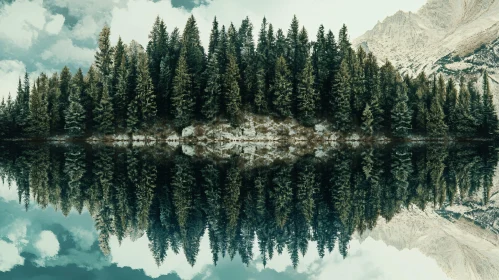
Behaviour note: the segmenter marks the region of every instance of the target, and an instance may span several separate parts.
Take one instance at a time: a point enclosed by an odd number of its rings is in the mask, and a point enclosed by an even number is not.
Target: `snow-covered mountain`
[[[499,83],[499,0],[430,0],[416,13],[400,11],[375,25],[373,29],[354,40],[354,46],[362,46],[373,53],[382,61],[388,59],[402,72],[413,76],[423,71],[429,74],[436,72],[452,75],[477,75],[482,68],[487,68],[494,83]]]

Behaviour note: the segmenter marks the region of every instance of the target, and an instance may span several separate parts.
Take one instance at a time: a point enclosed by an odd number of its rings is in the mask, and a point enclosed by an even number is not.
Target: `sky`
[[[290,257],[286,249],[279,256],[276,251],[273,258],[263,267],[256,240],[253,251],[254,256],[249,266],[245,266],[237,255],[232,262],[228,257],[220,259],[217,266],[212,265],[212,257],[207,233],[202,237],[196,264],[191,268],[182,252],[176,256],[170,249],[161,267],[156,265],[148,245],[149,241],[146,234],[134,241],[127,237],[120,245],[114,235],[110,241],[110,256],[106,257],[101,252],[98,245],[98,236],[92,218],[85,209],[81,215],[74,210],[66,217],[50,206],[42,210],[33,200],[28,211],[18,201],[16,184],[10,186],[0,181],[0,270],[0,280],[42,280],[47,279],[56,280],[71,279],[100,280],[107,279],[138,280],[156,279],[160,280],[179,279],[252,279],[299,280],[303,279],[322,280],[333,279],[356,280],[450,280],[432,258],[426,256],[416,249],[405,249],[401,250],[369,237],[361,242],[354,238],[350,243],[348,257],[344,260],[337,248],[321,259],[318,254],[315,242],[310,242],[308,250],[304,257],[300,256],[300,261],[296,270],[292,268]]]
[[[32,79],[42,72],[48,73],[59,72],[65,64],[74,71],[80,66],[85,72],[93,61],[97,44],[96,40],[99,32],[106,23],[110,26],[112,43],[116,43],[119,36],[127,43],[134,39],[145,47],[148,40],[148,34],[157,15],[163,18],[170,32],[176,26],[182,31],[188,17],[193,14],[197,20],[203,45],[207,45],[212,21],[216,15],[220,24],[229,25],[232,21],[237,28],[244,18],[248,15],[253,24],[255,37],[264,16],[277,28],[282,28],[286,33],[293,15],[297,15],[301,25],[305,26],[312,40],[320,24],[336,33],[344,22],[348,26],[351,40],[374,27],[376,23],[400,10],[416,12],[426,0],[287,0],[88,0],[0,0],[0,97],[5,97],[10,93],[15,96],[18,77],[28,71]]]

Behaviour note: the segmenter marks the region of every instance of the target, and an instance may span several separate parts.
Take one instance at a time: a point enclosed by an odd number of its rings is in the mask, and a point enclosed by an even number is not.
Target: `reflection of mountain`
[[[392,220],[400,209],[411,204],[423,207],[453,203],[458,204],[478,194],[483,205],[489,200],[497,154],[494,148],[483,145],[454,144],[450,146],[436,145],[421,146],[397,145],[352,148],[341,147],[320,158],[306,156],[294,161],[276,161],[271,164],[259,167],[246,166],[239,157],[215,160],[187,156],[178,151],[166,155],[151,147],[57,146],[40,146],[32,145],[3,147],[0,157],[0,175],[17,183],[20,202],[28,208],[31,197],[42,207],[52,205],[66,216],[73,208],[81,213],[86,207],[94,219],[102,251],[108,254],[110,237],[115,235],[120,243],[127,237],[135,240],[147,233],[149,248],[158,264],[163,262],[168,251],[179,253],[181,249],[192,266],[196,261],[202,236],[207,230],[213,262],[217,263],[219,256],[234,257],[237,253],[245,264],[252,260],[254,242],[258,240],[258,250],[264,264],[286,248],[295,267],[308,249],[309,241],[316,241],[319,256],[324,256],[326,250],[332,251],[336,244],[341,254],[346,257],[352,233],[375,228],[379,217]]]
[[[369,236],[375,239],[380,240],[401,250],[416,248],[426,255],[436,260],[439,266],[454,280],[496,279],[499,274],[499,236],[474,224],[473,222],[463,218],[454,221],[450,221],[440,216],[430,209],[423,211],[413,206],[409,210],[403,210],[388,223],[381,219],[376,228],[363,234],[362,238]]]

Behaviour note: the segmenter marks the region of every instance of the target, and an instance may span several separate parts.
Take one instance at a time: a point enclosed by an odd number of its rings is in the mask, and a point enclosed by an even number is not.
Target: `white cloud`
[[[42,7],[43,1],[39,0],[30,1],[25,0],[14,1],[11,5],[5,5],[0,11],[0,39],[8,41],[19,47],[26,49],[30,47],[33,41],[37,38],[39,30],[43,29],[46,21],[45,15],[46,9]]]
[[[53,232],[45,230],[40,233],[38,241],[35,243],[35,247],[38,251],[39,252],[42,259],[47,258],[51,258],[56,257],[58,253],[60,248],[59,242],[57,238]]]
[[[65,21],[65,19],[63,15],[57,14],[58,15],[49,16],[52,18],[47,23],[45,26],[45,31],[49,33],[50,34],[54,35],[58,34],[61,30]]]
[[[0,240],[0,272],[4,272],[9,271],[17,265],[23,265],[24,263],[24,258],[20,256],[20,252],[19,250],[14,244],[6,242],[2,240]]]
[[[66,63],[70,62],[78,65],[85,66],[89,65],[93,62],[94,58],[94,50],[79,47],[74,45],[71,39],[61,39],[42,53],[40,57],[44,60],[50,60],[54,62],[61,63]]]
[[[310,39],[315,39],[315,35],[320,24],[324,24],[326,29],[331,29],[336,34],[344,22],[349,28],[352,40],[374,26],[379,21],[401,9],[410,11],[414,11],[422,5],[427,0],[413,0],[409,1],[391,0],[368,1],[364,0],[303,0],[299,1],[277,0],[211,0],[191,10],[197,21],[203,43],[206,47],[208,42],[212,19],[216,16],[220,24],[228,26],[232,21],[237,27],[245,17],[249,16],[254,26],[254,33],[255,41],[262,20],[264,16],[274,25],[275,29],[281,28],[286,32],[290,24],[292,17],[296,14],[300,22],[308,30]],[[119,35],[127,42],[134,39],[145,46],[154,20],[157,15],[163,18],[170,31],[177,27],[182,30],[190,13],[182,9],[172,8],[170,0],[166,0],[155,2],[144,0],[129,0],[126,7],[115,8],[112,13],[111,29],[113,42],[116,42]]]
[[[79,227],[74,227],[68,229],[72,234],[79,248],[85,251],[91,250],[91,246],[92,246],[96,239],[96,237],[93,231],[87,230],[83,228]]]
[[[86,16],[80,20],[78,22],[72,30],[71,34],[72,34],[73,38],[80,40],[83,40],[89,38],[93,38],[98,34],[99,28],[99,27],[93,17],[89,15],[87,16]]]
[[[21,61],[15,60],[1,60],[0,63],[0,98],[7,98],[10,91],[12,98],[15,98],[17,91],[18,81],[20,77],[24,76],[25,70],[25,65]]]

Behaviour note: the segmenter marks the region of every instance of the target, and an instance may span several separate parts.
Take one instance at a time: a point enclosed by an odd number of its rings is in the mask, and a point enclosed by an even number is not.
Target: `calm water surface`
[[[0,236],[0,279],[325,279],[472,279],[496,279],[499,272],[499,246],[496,199],[495,173],[499,153],[491,144],[422,145],[338,146],[303,155],[274,160],[272,149],[252,150],[261,160],[221,152],[219,157],[204,152],[204,147],[173,148],[159,145],[135,147],[131,146],[30,144],[0,144]]]

